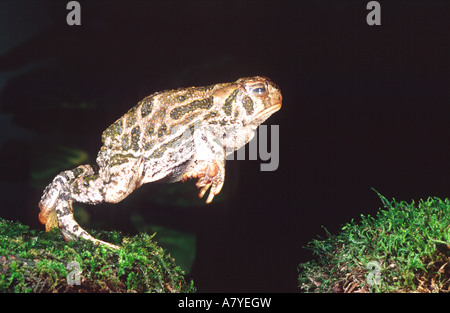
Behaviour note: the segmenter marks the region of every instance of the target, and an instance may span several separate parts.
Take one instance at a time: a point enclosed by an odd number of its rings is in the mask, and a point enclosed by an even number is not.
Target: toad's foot
[[[61,228],[60,229],[63,237],[66,242],[76,239],[81,238],[88,240],[92,242],[96,245],[104,245],[116,250],[120,250],[120,247],[110,243],[97,239],[92,236],[86,231],[74,220],[72,207],[70,201],[66,207],[62,209],[58,208],[53,210],[49,210],[41,203],[39,204],[41,211],[39,214],[39,218],[42,224],[45,224],[47,231],[55,227]]]
[[[191,178],[198,179],[196,186],[197,188],[201,188],[198,197],[202,198],[208,189],[211,187],[206,203],[211,203],[215,195],[219,194],[223,186],[224,182],[224,165],[215,161],[204,163],[199,164],[194,170],[184,173],[182,177],[182,182],[184,182]]]
[[[73,230],[77,230],[75,231],[70,232],[65,229],[66,228],[61,228],[62,235],[65,241],[70,241],[74,239],[81,238],[85,239],[90,241],[96,245],[103,245],[115,250],[119,250],[120,248],[121,247],[115,245],[95,238],[88,233],[82,228],[73,220],[74,226]]]

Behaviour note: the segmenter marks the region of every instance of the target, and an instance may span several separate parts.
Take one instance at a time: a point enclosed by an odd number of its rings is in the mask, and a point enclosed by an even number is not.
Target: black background
[[[232,161],[227,163],[227,176],[223,192],[228,200],[186,210],[169,207],[162,210],[145,203],[151,187],[144,186],[121,203],[121,219],[104,226],[130,232],[123,219],[131,203],[157,213],[157,217],[175,227],[194,232],[197,240],[195,263],[190,274],[200,292],[297,292],[297,264],[313,257],[302,246],[323,233],[322,225],[332,232],[338,231],[341,225],[364,214],[375,214],[381,204],[372,187],[388,198],[409,201],[435,196],[444,198],[450,195],[449,157],[450,103],[450,34],[450,1],[381,1],[381,26],[368,26],[365,1],[81,1],[81,26],[67,26],[65,1],[1,1],[0,6],[1,22],[0,76],[1,80],[0,153],[2,217],[19,220],[36,228],[42,227],[37,220],[37,205],[43,190],[29,184],[34,163],[50,144],[72,143],[87,150],[92,162],[99,148],[101,132],[143,97],[159,90],[232,81],[244,76],[261,75],[270,77],[282,90],[284,106],[265,123],[280,126],[280,161],[277,171],[261,172],[257,161]],[[69,106],[58,110],[54,98],[74,103],[82,101],[95,105],[87,110]],[[112,205],[96,206],[92,214],[107,215]]]

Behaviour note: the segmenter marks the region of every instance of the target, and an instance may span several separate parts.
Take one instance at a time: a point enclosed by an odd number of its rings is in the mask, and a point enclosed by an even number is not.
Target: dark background
[[[189,274],[200,292],[297,292],[297,264],[311,259],[311,253],[303,247],[311,240],[324,233],[322,225],[334,234],[345,223],[368,214],[374,215],[382,205],[372,187],[389,199],[416,201],[432,196],[447,198],[450,193],[450,150],[448,146],[450,127],[450,34],[450,1],[381,1],[381,26],[367,26],[365,1],[81,1],[81,26],[67,26],[65,1],[0,1],[0,175],[1,217],[22,221],[34,228],[42,228],[37,219],[38,203],[43,189],[59,171],[75,167],[79,160],[94,162],[103,130],[145,96],[160,90],[233,81],[241,77],[256,75],[268,76],[281,87],[284,106],[265,123],[280,126],[280,164],[275,172],[260,172],[260,161],[228,161],[225,186],[220,199],[207,206],[198,200],[192,183],[166,188],[187,188],[187,200],[180,206],[158,186],[145,185],[117,205],[104,204],[85,208],[91,216],[87,228],[115,229],[132,234],[138,232],[129,217],[136,211],[149,223],[156,223],[195,235],[195,261]],[[82,154],[67,152],[67,147],[86,152]]]

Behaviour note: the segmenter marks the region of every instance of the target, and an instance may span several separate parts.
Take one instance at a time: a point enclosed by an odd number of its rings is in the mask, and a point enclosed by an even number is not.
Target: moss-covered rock
[[[417,203],[390,201],[379,194],[385,208],[379,211],[376,217],[367,216],[361,216],[361,222],[352,221],[343,226],[340,233],[333,235],[327,232],[327,238],[321,238],[311,241],[307,247],[313,251],[317,259],[300,264],[298,268],[299,272],[298,280],[301,291],[308,292],[433,292],[450,292],[450,199],[431,198]]]
[[[56,230],[49,232],[34,230],[25,225],[0,218],[0,292],[160,292],[196,292],[192,281],[186,281],[182,270],[174,263],[174,259],[168,254],[152,239],[154,235],[141,234],[134,237],[126,237],[117,232],[98,232],[90,231],[95,237],[121,246],[120,250],[116,251],[104,246],[97,246],[88,241],[82,239],[65,243],[62,239],[60,231]]]

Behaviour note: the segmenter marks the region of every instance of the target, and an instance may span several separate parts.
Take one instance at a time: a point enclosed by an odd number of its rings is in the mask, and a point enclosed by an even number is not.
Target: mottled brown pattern
[[[267,78],[261,77],[240,78],[236,82],[211,85],[204,87],[194,87],[158,92],[146,97],[102,133],[103,145],[98,154],[95,166],[81,165],[75,169],[62,172],[46,188],[39,204],[41,211],[38,217],[48,230],[58,226],[67,240],[80,237],[115,248],[117,247],[108,243],[95,239],[80,227],[73,217],[72,202],[79,202],[93,204],[104,202],[118,203],[143,184],[160,180],[167,182],[185,181],[191,178],[198,179],[196,186],[200,188],[199,197],[210,191],[206,201],[210,203],[220,191],[224,183],[226,154],[243,146],[252,138],[254,130],[272,114],[280,109],[282,98],[279,88]]]

